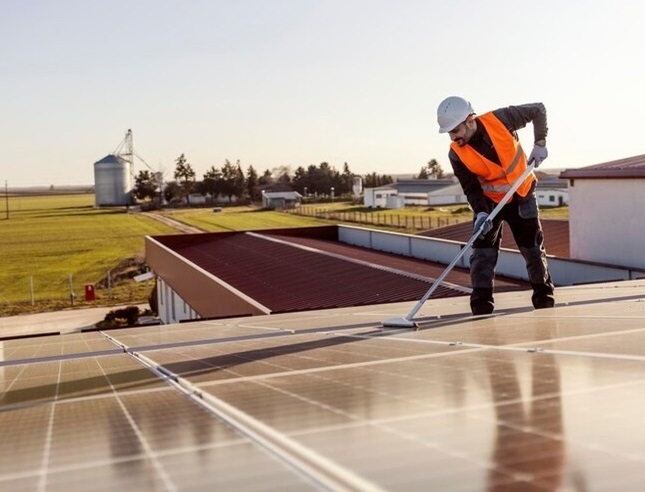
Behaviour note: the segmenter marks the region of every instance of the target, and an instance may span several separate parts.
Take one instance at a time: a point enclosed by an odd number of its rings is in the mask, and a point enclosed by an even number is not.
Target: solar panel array
[[[467,317],[468,298],[439,299],[423,306],[419,330],[381,329],[379,321],[407,313],[410,303],[373,306],[12,340],[0,343],[0,490],[311,490],[448,490],[452,491],[517,490],[642,490],[645,486],[644,420],[645,398],[645,281],[559,289],[556,309],[535,311],[526,308],[531,293],[514,292],[498,295],[499,310],[491,317]]]

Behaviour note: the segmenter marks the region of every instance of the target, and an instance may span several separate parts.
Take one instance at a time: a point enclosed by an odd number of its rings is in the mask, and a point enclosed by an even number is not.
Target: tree
[[[366,175],[364,179],[364,188],[372,188],[381,186],[392,183],[393,181],[392,177],[387,175],[379,175],[374,172],[373,173]]]
[[[195,173],[191,165],[187,161],[183,153],[176,159],[176,168],[174,172],[174,177],[178,182],[182,189],[182,197],[188,196],[194,187],[195,179]]]
[[[259,185],[261,186],[265,186],[270,184],[273,182],[272,173],[267,169],[259,179]]]
[[[163,194],[166,201],[170,203],[181,199],[183,191],[182,187],[175,181],[172,181],[167,183],[163,191]]]
[[[429,175],[427,166],[423,166],[420,171],[419,176],[418,174],[417,179],[425,180],[429,179]]]
[[[429,177],[436,179],[442,179],[445,175],[443,170],[441,166],[436,159],[432,158],[427,165]]]
[[[282,186],[282,187],[286,187],[290,188],[291,180],[291,170],[290,166],[286,165],[282,165],[272,168],[272,176],[275,182]]]
[[[259,182],[259,178],[257,173],[251,164],[247,170],[246,181],[246,185],[248,196],[251,201],[258,201],[260,198],[260,193],[258,188]]]
[[[135,185],[133,188],[133,193],[136,198],[140,200],[144,200],[148,197],[152,201],[157,195],[158,184],[153,173],[147,170],[144,170],[139,172],[135,179]]]
[[[237,197],[244,197],[246,192],[246,181],[244,173],[241,164],[239,160],[237,160],[236,165],[234,183],[234,187]]]
[[[315,174],[316,180],[314,184],[315,190],[319,193],[326,194],[330,194],[331,189],[334,185],[334,181],[333,177],[334,171],[332,167],[325,161],[321,162]]]
[[[296,170],[293,177],[292,181],[292,185],[295,191],[301,193],[304,197],[306,187],[308,192],[309,191],[308,187],[307,174],[305,170],[301,165]]]
[[[223,188],[221,192],[228,197],[229,202],[232,202],[232,196],[240,197],[244,192],[244,177],[238,160],[237,165],[233,165],[229,160],[225,160],[225,164],[221,170]]]
[[[223,188],[222,175],[220,171],[213,166],[211,166],[206,172],[203,176],[202,189],[204,194],[210,194],[213,201],[217,200],[218,196],[223,193]]]
[[[353,182],[354,174],[350,171],[349,166],[347,162],[345,162],[343,167],[343,171],[340,176],[339,191],[339,195],[346,194],[351,194],[353,190]]]

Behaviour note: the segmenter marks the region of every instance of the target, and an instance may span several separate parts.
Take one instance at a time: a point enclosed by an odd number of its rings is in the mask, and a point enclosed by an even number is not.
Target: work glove
[[[484,223],[484,227],[481,233],[478,237],[478,239],[483,239],[486,234],[492,229],[492,221],[487,221],[489,214],[485,212],[479,212],[476,217],[474,222],[473,233],[477,232]]]
[[[536,170],[542,162],[542,161],[546,159],[548,155],[547,147],[545,146],[534,145],[533,149],[529,157],[528,161],[529,165],[533,160],[535,164],[534,168],[535,166]]]

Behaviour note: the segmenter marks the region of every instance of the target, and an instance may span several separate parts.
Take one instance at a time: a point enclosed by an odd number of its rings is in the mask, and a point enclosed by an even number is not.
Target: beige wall
[[[569,184],[570,238],[570,257],[581,260],[599,262],[635,268],[645,268],[645,255],[642,250],[645,243],[645,195],[643,191],[645,184],[645,179],[577,179]]]
[[[146,261],[152,270],[180,297],[189,301],[190,305],[201,318],[226,317],[250,315],[269,314],[270,310],[243,294],[209,273],[181,257],[152,238],[148,236],[145,243],[146,255]]]

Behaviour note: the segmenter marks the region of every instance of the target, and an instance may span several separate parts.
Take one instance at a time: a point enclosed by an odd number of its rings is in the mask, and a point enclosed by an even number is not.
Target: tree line
[[[327,162],[323,162],[318,165],[300,166],[292,174],[290,166],[279,166],[271,170],[267,169],[260,175],[251,164],[244,171],[238,159],[234,164],[227,159],[221,168],[212,166],[199,178],[183,152],[175,161],[173,180],[165,182],[162,174],[146,170],[140,171],[135,177],[133,196],[139,200],[155,200],[163,197],[167,203],[186,202],[188,196],[195,193],[212,197],[213,201],[224,199],[229,202],[242,200],[259,201],[263,190],[278,191],[296,191],[305,196],[324,196],[328,195],[345,196],[352,194],[354,177],[361,176],[364,187],[377,187],[393,183],[393,178],[388,175],[380,175],[374,172],[363,176],[353,173],[346,161],[341,172]],[[443,172],[436,159],[431,159],[421,170],[417,178],[422,179],[439,178],[443,177]]]

